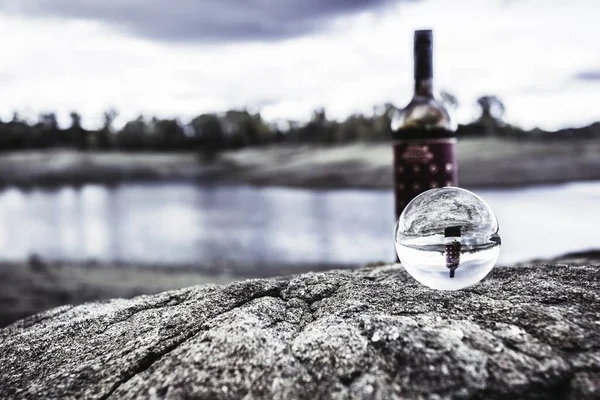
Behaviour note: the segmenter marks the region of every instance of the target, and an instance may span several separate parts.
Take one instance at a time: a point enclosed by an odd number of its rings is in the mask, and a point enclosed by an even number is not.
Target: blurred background
[[[122,0],[116,3],[97,0],[0,0],[0,289],[0,326],[55,305],[119,296],[127,297],[200,283],[222,283],[240,279],[355,266],[394,259],[391,131],[390,114],[406,105],[413,94],[413,30],[434,29],[435,88],[458,121],[459,184],[485,198],[499,217],[503,242],[501,266],[575,253],[593,255],[600,246],[600,77],[600,4],[595,0],[353,0],[257,1],[225,0]]]

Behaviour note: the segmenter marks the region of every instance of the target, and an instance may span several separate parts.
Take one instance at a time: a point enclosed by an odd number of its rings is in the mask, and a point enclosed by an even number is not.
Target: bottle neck
[[[415,47],[414,58],[414,68],[415,90],[415,95],[420,96],[429,97],[433,97],[433,64],[432,49],[430,46],[418,45]]]
[[[421,79],[416,79],[415,77],[415,81],[414,94],[416,96],[423,97],[427,97],[434,98],[433,83],[433,78]]]

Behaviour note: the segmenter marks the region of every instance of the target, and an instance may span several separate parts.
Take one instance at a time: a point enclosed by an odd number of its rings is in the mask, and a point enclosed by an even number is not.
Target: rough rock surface
[[[0,330],[0,398],[216,398],[334,399],[357,398],[468,398],[487,399],[510,398],[600,398],[600,265],[549,265],[496,269],[486,280],[470,289],[458,292],[439,292],[420,286],[397,265],[368,267],[355,271],[336,271],[265,280],[249,280],[222,286],[198,286],[130,300],[114,300],[75,307],[66,306],[33,316]]]

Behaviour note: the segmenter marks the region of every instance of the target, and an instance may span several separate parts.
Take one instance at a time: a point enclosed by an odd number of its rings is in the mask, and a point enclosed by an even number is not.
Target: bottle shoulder
[[[432,96],[415,96],[405,108],[394,113],[392,117],[391,125],[392,131],[404,129],[439,129],[455,131],[457,127],[455,120],[451,114],[441,101]]]

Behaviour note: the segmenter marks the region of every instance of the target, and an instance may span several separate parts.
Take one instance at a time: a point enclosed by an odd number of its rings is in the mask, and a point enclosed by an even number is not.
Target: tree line
[[[371,115],[354,114],[341,121],[330,120],[324,109],[316,109],[309,121],[302,123],[288,121],[284,124],[271,123],[263,119],[260,114],[244,110],[231,110],[224,113],[208,113],[197,116],[185,124],[177,119],[146,118],[142,116],[128,122],[121,129],[114,129],[113,124],[118,112],[111,110],[104,113],[104,122],[100,130],[83,129],[81,116],[75,112],[70,113],[71,122],[68,128],[60,129],[54,112],[39,115],[37,122],[31,123],[22,119],[15,113],[9,122],[0,121],[0,151],[55,148],[59,147],[83,150],[106,151],[116,150],[125,151],[200,151],[210,156],[222,150],[228,150],[279,143],[332,145],[360,141],[366,142],[387,141],[391,136],[391,114],[399,109],[392,104],[387,103],[381,106],[375,107]],[[503,103],[495,96],[483,96],[478,101],[482,116],[472,124],[460,128],[463,135],[487,133],[514,134],[516,129],[506,127],[502,120],[505,108]],[[458,101],[450,93],[442,93],[442,99],[451,107],[458,107]]]
[[[115,111],[104,112],[104,122],[101,128],[96,130],[87,130],[82,127],[81,116],[75,112],[70,114],[71,121],[69,127],[65,129],[59,128],[55,113],[40,114],[36,123],[27,122],[15,114],[9,122],[0,121],[0,149],[4,151],[15,150],[63,147],[85,150],[168,151],[202,149],[208,152],[285,142],[301,144],[307,143],[324,144],[345,143],[358,140],[365,141],[385,140],[390,134],[390,119],[388,115],[395,107],[388,104],[370,116],[359,114],[351,116],[341,122],[329,120],[324,109],[315,110],[310,120],[304,123],[289,121],[282,123],[271,123],[263,119],[260,113],[253,113],[247,110],[231,110],[221,114],[208,113],[197,116],[185,124],[177,119],[146,118],[142,116],[128,122],[121,129],[114,129],[113,122],[117,115]]]

